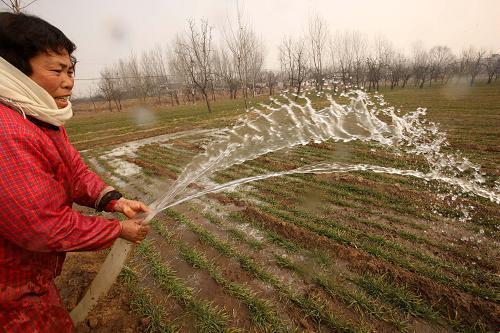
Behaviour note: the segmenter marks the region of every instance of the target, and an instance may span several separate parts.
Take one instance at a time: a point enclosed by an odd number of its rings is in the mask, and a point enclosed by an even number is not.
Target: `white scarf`
[[[73,115],[71,103],[68,100],[68,105],[62,109],[58,109],[55,100],[48,92],[19,70],[0,56],[0,103],[4,104],[23,114],[23,116],[29,115],[44,122],[57,126],[61,126]]]

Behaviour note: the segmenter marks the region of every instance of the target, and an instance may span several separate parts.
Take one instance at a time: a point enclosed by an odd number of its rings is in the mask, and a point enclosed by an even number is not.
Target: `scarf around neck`
[[[0,57],[0,103],[4,104],[9,107],[19,112],[26,118],[26,114],[39,120],[60,127],[73,116],[71,101],[69,101],[66,107],[62,109],[58,109],[54,98],[44,89],[2,57]]]

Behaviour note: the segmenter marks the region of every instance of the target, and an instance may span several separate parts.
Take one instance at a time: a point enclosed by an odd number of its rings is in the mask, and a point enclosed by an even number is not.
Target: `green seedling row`
[[[162,306],[154,302],[150,294],[145,289],[140,287],[137,278],[137,274],[130,268],[128,266],[124,266],[119,276],[121,283],[123,283],[131,295],[131,304],[132,310],[140,316],[148,319],[148,323],[144,329],[145,332],[151,333],[155,333],[159,332],[164,333],[170,333],[179,332],[179,329],[173,325],[166,323],[166,319],[164,314],[165,308]]]
[[[216,265],[208,260],[200,253],[184,242],[174,238],[174,234],[163,225],[155,219],[152,223],[156,231],[170,244],[178,248],[182,257],[194,267],[207,270],[216,283],[220,285],[231,295],[242,301],[248,308],[250,319],[255,326],[260,327],[265,331],[274,332],[286,332],[285,326],[279,317],[274,307],[270,301],[259,298],[249,287],[237,282],[228,280]]]
[[[155,281],[167,294],[172,296],[175,300],[189,311],[196,319],[196,328],[198,332],[228,332],[228,316],[225,310],[218,307],[209,301],[196,299],[193,290],[186,285],[181,279],[176,276],[176,272],[163,261],[157,251],[153,250],[153,245],[148,241],[144,240],[136,250],[146,261],[153,274]]]
[[[211,246],[223,255],[234,258],[240,263],[240,267],[256,278],[273,286],[277,291],[285,296],[303,312],[318,324],[326,325],[336,330],[343,332],[358,332],[351,323],[344,322],[337,317],[325,307],[324,301],[307,296],[300,295],[285,285],[275,276],[254,260],[246,255],[242,254],[237,251],[229,244],[217,238],[201,227],[194,224],[175,211],[171,210],[167,210],[167,214],[179,222],[186,225],[189,229],[197,234],[204,243]]]

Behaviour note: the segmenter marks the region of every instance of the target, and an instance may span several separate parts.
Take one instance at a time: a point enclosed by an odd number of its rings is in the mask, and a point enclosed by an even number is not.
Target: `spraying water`
[[[417,177],[426,180],[436,180],[489,199],[500,204],[498,189],[489,189],[484,186],[485,181],[480,172],[480,167],[457,155],[447,154],[441,150],[447,145],[445,133],[439,131],[437,125],[424,119],[427,110],[422,108],[410,113],[400,116],[394,107],[376,107],[387,105],[382,96],[374,95],[375,102],[364,91],[356,90],[341,95],[352,99],[349,105],[336,104],[331,95],[325,95],[330,104],[326,107],[316,110],[307,96],[301,96],[304,104],[293,101],[286,95],[282,96],[287,103],[273,99],[273,105],[261,105],[265,111],[254,109],[234,127],[225,130],[222,139],[208,145],[205,152],[197,156],[189,163],[170,190],[163,196],[151,204],[153,211],[150,217],[167,208],[202,195],[257,180],[290,174],[303,173],[328,173],[335,172],[368,171]],[[359,164],[322,163],[303,167],[293,170],[266,174],[237,180],[189,195],[183,193],[188,185],[221,170],[271,152],[300,145],[305,145],[311,142],[320,143],[329,140],[347,142],[355,140],[362,141],[372,141],[383,147],[408,154],[422,156],[427,163],[429,171],[403,170],[373,165]]]
[[[198,155],[189,163],[168,192],[150,205],[152,210],[143,223],[148,223],[157,214],[167,208],[209,193],[219,191],[242,184],[267,178],[300,173],[322,173],[364,171],[411,176],[429,181],[434,180],[450,185],[464,192],[471,193],[488,199],[496,203],[500,203],[500,187],[497,179],[495,188],[487,186],[479,166],[458,154],[445,153],[442,149],[448,145],[445,134],[441,132],[436,124],[428,121],[424,118],[426,111],[423,107],[403,115],[393,107],[388,106],[380,94],[371,96],[360,90],[354,90],[340,95],[344,98],[348,98],[352,101],[344,106],[335,102],[331,94],[324,94],[329,105],[318,110],[313,107],[311,99],[303,95],[299,97],[300,102],[293,101],[288,95],[282,95],[283,102],[273,98],[271,105],[261,105],[263,110],[253,109],[235,126],[222,130],[219,140],[208,144],[204,153]],[[215,172],[268,153],[313,142],[320,143],[329,140],[340,142],[358,141],[375,143],[381,147],[412,156],[420,156],[426,163],[425,170],[407,170],[368,164],[322,163],[304,166],[296,169],[259,175],[236,180],[191,194],[185,193],[188,185],[211,175]],[[71,313],[71,317],[76,324],[84,320],[101,295],[106,293],[114,282],[132,248],[131,244],[119,238],[84,297]]]

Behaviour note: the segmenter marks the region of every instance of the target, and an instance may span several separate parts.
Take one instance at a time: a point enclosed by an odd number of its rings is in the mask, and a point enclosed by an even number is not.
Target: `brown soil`
[[[177,179],[177,175],[172,171],[165,168],[160,167],[155,164],[147,162],[137,158],[125,158],[125,160],[135,164],[141,167],[151,170],[157,175],[161,176],[165,176],[169,178],[174,180]]]
[[[85,321],[76,327],[75,333],[100,332],[100,333],[117,332],[129,333],[136,332],[141,332],[144,325],[145,318],[141,318],[131,311],[129,295],[126,289],[116,282],[110,291],[97,305]],[[59,290],[64,303],[70,312],[83,296],[107,255],[107,251],[95,252],[68,253],[63,269],[62,273],[56,280],[56,284]]]
[[[263,156],[256,160],[256,162],[269,165],[270,166],[275,169],[278,169],[283,171],[286,170],[291,170],[295,169],[299,167],[299,165],[295,163],[287,163],[273,159],[267,156]]]
[[[196,152],[196,153],[204,151],[204,149],[197,145],[184,141],[177,140],[173,140],[172,142],[171,140],[171,144],[177,147],[188,150],[189,151]]]
[[[334,151],[336,150],[335,146],[329,143],[315,143],[313,142],[308,144],[309,147],[314,148],[323,149],[329,151]]]
[[[312,278],[320,274],[314,265],[307,265],[306,261],[304,267],[307,271],[304,274],[304,281],[297,283],[296,279],[288,279],[284,278],[287,272],[272,272],[292,285],[295,290],[301,290],[304,295],[308,295],[319,300],[327,308],[333,313],[347,323],[358,322],[360,319],[359,314],[353,308],[349,307],[336,298],[328,295],[321,289],[311,284]],[[239,212],[243,206],[243,213],[256,218],[257,223],[262,222],[270,229],[274,229],[270,225],[276,226],[276,220],[269,216],[247,207],[244,202],[228,197],[222,194],[212,198],[217,200],[224,205],[233,205]],[[313,237],[307,230],[303,233],[299,232],[300,228],[287,224],[285,228],[278,227],[273,230],[291,240],[297,241],[306,248],[316,249],[318,248],[316,240],[323,237]],[[287,311],[291,317],[301,324],[306,331],[309,331],[315,324],[309,320],[301,319],[302,314],[298,309],[288,308]],[[450,330],[440,326],[432,325],[426,322],[415,319],[415,325],[423,332],[449,332]],[[370,323],[377,331],[384,332],[388,332],[397,331],[397,328],[388,323],[376,318],[370,318]],[[348,265],[344,257],[335,262],[335,267],[336,274],[342,275]],[[330,254],[331,244],[330,240],[322,239],[320,248]],[[260,263],[264,263],[268,258],[264,255],[253,258]],[[259,252],[262,253],[269,252],[269,246],[267,246]],[[241,276],[238,276],[236,280],[248,281]],[[288,234],[282,234],[283,230],[292,231]],[[216,229],[209,231],[217,233]],[[295,258],[296,263],[301,260]],[[192,215],[191,220],[196,219]],[[241,248],[242,253],[245,250]],[[263,222],[267,220],[269,223]],[[306,240],[314,240],[309,242]]]
[[[185,229],[176,234],[176,238],[182,239],[216,265],[221,268],[221,273],[227,280],[245,285],[250,286],[252,290],[256,290],[259,298],[271,299],[278,303],[280,298],[275,291],[253,277],[247,272],[243,270],[238,262],[230,258],[225,257],[212,248],[203,244],[197,235]],[[205,277],[197,281],[197,286],[202,294],[206,294],[202,298],[210,299],[220,306],[229,310],[228,313],[232,313],[235,326],[240,327],[247,331],[255,329],[248,316],[248,308],[243,302],[235,298],[216,284],[207,272],[201,272],[197,274]],[[182,214],[189,217],[196,225],[201,225],[219,238],[227,241],[224,234],[222,234],[220,229],[212,225],[198,215],[191,212],[183,205],[178,207]],[[291,323],[288,312],[280,308],[278,312],[285,322]],[[243,245],[238,249],[238,253],[243,253],[245,250]],[[264,258],[253,257],[253,259],[261,263]],[[167,218],[168,225],[172,225],[173,221]]]
[[[248,312],[246,306],[240,301],[229,296],[210,276],[207,271],[194,268],[186,262],[180,258],[176,250],[162,241],[160,236],[154,234],[153,238],[157,240],[157,243],[160,249],[159,253],[165,258],[169,258],[168,263],[176,272],[178,277],[185,281],[189,285],[195,288],[196,299],[200,300],[204,299],[212,302],[220,308],[223,308],[230,315],[231,325],[248,329],[251,325],[248,316]],[[197,237],[186,230],[179,230],[176,234],[176,238],[179,237],[185,241],[190,240],[189,242],[197,243]],[[203,254],[207,256],[213,253],[205,253]],[[225,267],[230,267],[233,265],[228,265]]]
[[[471,325],[480,320],[486,320],[490,328],[499,325],[500,311],[500,304],[464,293],[449,286],[437,283],[427,278],[401,268],[385,261],[380,260],[358,249],[333,243],[326,238],[297,227],[248,206],[243,212],[255,221],[287,238],[292,239],[306,247],[317,246],[326,250],[345,261],[350,268],[360,273],[370,272],[380,275],[387,274],[394,280],[405,284],[416,290],[432,304],[453,319],[459,319]]]
[[[226,195],[219,193],[210,193],[205,196],[208,198],[213,199],[224,205],[234,204],[235,205],[238,207],[244,207],[245,205],[243,202],[232,199]]]

